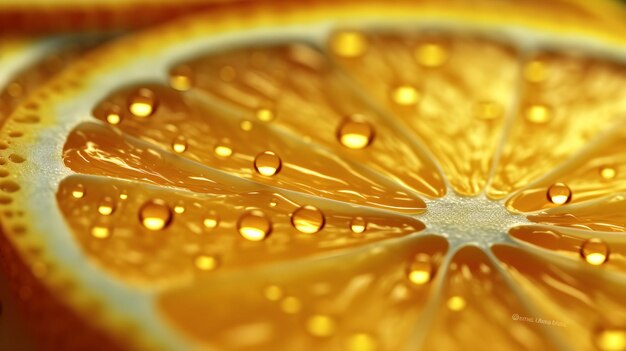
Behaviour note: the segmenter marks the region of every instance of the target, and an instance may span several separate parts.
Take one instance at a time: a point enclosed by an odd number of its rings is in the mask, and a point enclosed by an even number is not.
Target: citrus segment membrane
[[[182,63],[171,71],[173,87],[184,77],[190,81],[190,91],[223,103],[232,113],[244,119],[241,123],[247,123],[263,130],[267,129],[256,125],[267,125],[268,138],[273,138],[281,133],[287,137],[302,139],[322,146],[343,159],[363,165],[420,193],[431,197],[442,196],[445,192],[443,181],[433,164],[414,141],[405,135],[393,121],[373,108],[367,97],[362,96],[340,71],[333,66],[322,52],[306,44],[277,44],[273,46],[233,49]]]
[[[572,194],[571,199],[572,203],[587,201],[620,192],[626,191],[626,154],[623,149],[626,144],[626,129],[620,124],[614,130],[573,159],[558,167],[550,173],[516,193],[507,200],[507,208],[513,211],[526,212],[531,212],[558,206],[550,201],[546,194],[551,185],[558,183],[566,184],[571,190]]]
[[[444,238],[432,236],[401,238],[384,246],[371,246],[350,253],[305,264],[299,263],[280,267],[256,268],[228,276],[224,275],[165,293],[159,298],[159,309],[171,325],[205,346],[231,350],[320,350],[396,350],[401,349],[420,318],[431,289],[431,283],[416,284],[409,280],[410,264],[418,257],[426,257],[432,268],[429,272],[434,276],[448,247]],[[233,313],[233,306],[237,306],[237,313]]]
[[[546,226],[524,226],[513,228],[509,231],[509,235],[513,238],[528,244],[542,248],[578,261],[583,261],[594,266],[604,265],[606,270],[616,270],[623,273],[626,272],[626,242],[613,234],[609,233],[591,233],[587,231],[548,227]]]
[[[336,200],[394,210],[419,213],[426,206],[414,193],[356,163],[338,157],[331,150],[315,147],[294,135],[287,135],[262,123],[250,124],[250,130],[244,126],[245,119],[233,116],[206,103],[202,96],[193,91],[181,93],[165,86],[145,85],[140,88],[132,88],[116,92],[102,102],[94,111],[95,117],[106,122],[122,135],[142,141],[168,160],[161,168],[161,172],[180,172],[177,159],[186,160],[186,164],[194,164],[197,169],[188,173],[188,177],[197,178],[203,173],[221,171],[235,177],[250,180],[250,186],[271,186]],[[100,147],[104,153],[124,149],[120,146],[114,146],[100,135],[99,142],[86,138],[82,147]],[[66,164],[75,170],[70,164],[75,157],[66,152]],[[144,117],[139,110],[142,106],[151,110]],[[79,172],[90,173],[88,161]],[[65,150],[76,148],[69,140]],[[133,152],[127,149],[125,158],[132,158]],[[145,165],[147,161],[142,158],[134,160]],[[151,95],[143,101],[140,93]],[[263,153],[274,156],[262,158]],[[96,162],[103,161],[90,157]],[[205,176],[211,181],[211,176]]]
[[[491,198],[501,198],[512,192],[525,186],[578,152],[592,140],[599,137],[602,133],[611,130],[626,114],[626,69],[623,64],[594,58],[583,57],[579,55],[546,52],[538,54],[526,62],[524,68],[524,81],[519,104],[514,123],[507,138],[487,192]]]
[[[409,32],[401,34],[357,34],[339,31],[329,38],[330,54],[340,66],[390,114],[398,117],[400,123],[408,128],[413,136],[423,142],[437,159],[453,189],[461,195],[477,195],[485,186],[496,149],[501,137],[504,120],[514,102],[514,92],[517,87],[519,62],[515,50],[508,46],[491,40],[455,35],[434,34]],[[347,52],[347,47],[362,46],[359,52]],[[350,39],[351,34],[359,37]]]
[[[550,260],[531,253],[526,250],[506,245],[497,245],[492,249],[508,274],[541,311],[541,315],[529,316],[534,323],[543,323],[535,318],[547,321],[551,327],[550,331],[558,336],[558,340],[566,342],[563,348],[570,350],[612,350],[616,344],[602,340],[605,331],[614,330],[618,340],[626,331],[623,323],[626,319],[626,306],[623,298],[624,284],[623,280],[613,279],[605,274],[600,274],[594,269],[583,269],[578,265],[568,261]]]
[[[567,206],[550,209],[539,213],[528,216],[528,219],[534,222],[559,226],[577,228],[591,231],[626,232],[626,216],[623,215],[626,211],[626,201],[623,195],[614,195],[612,196]]]
[[[507,350],[551,349],[555,346],[549,342],[541,330],[529,324],[521,323],[511,324],[511,314],[529,315],[528,309],[519,301],[514,292],[482,250],[476,247],[466,246],[456,252],[449,265],[444,280],[444,285],[436,301],[437,307],[434,312],[432,321],[425,326],[427,333],[422,348],[426,350],[460,350],[466,348],[475,349],[484,343],[483,339],[487,333],[491,344]]]
[[[247,268],[288,260],[299,260],[372,243],[383,239],[409,235],[424,230],[424,225],[415,219],[364,209],[359,209],[327,200],[311,199],[301,195],[290,197],[266,191],[221,195],[205,195],[177,189],[162,188],[140,183],[90,176],[77,175],[65,179],[60,185],[57,198],[61,210],[77,241],[90,259],[125,281],[147,287],[167,287],[211,275],[213,271],[234,268]]]

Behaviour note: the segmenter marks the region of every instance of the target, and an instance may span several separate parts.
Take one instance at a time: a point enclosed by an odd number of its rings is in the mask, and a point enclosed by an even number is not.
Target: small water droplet
[[[418,285],[423,285],[431,281],[433,272],[433,268],[430,260],[430,256],[425,254],[418,254],[414,259],[409,268],[408,273],[408,278],[413,284]]]
[[[617,175],[617,171],[614,167],[610,166],[604,166],[600,167],[599,172],[600,175],[603,179],[608,180],[614,179]]]
[[[275,285],[269,285],[271,286],[267,286],[264,290],[264,295],[268,300],[273,301],[277,301],[281,299],[283,295],[283,291],[282,290],[279,286]]]
[[[401,85],[396,87],[392,90],[391,95],[392,101],[401,106],[413,106],[417,104],[421,97],[419,91],[414,87],[410,85]]]
[[[286,296],[281,302],[281,308],[285,313],[289,314],[293,314],[297,313],[301,310],[302,304],[298,298],[291,296]]]
[[[493,120],[501,118],[503,114],[503,109],[501,105],[494,102],[490,102],[484,101],[478,103],[475,108],[475,115],[478,119],[485,120]]]
[[[261,108],[256,111],[256,116],[259,120],[264,122],[268,122],[272,121],[275,117],[275,116],[274,112],[270,109],[266,108]]]
[[[111,105],[107,110],[105,119],[109,124],[113,125],[117,125],[121,122],[122,118],[119,110],[120,110],[118,106],[114,105]]]
[[[310,205],[306,205],[299,208],[294,211],[291,216],[291,222],[294,227],[299,231],[303,233],[310,234],[316,233],[322,229],[325,223],[325,218],[323,214],[319,209],[315,207]]]
[[[190,89],[192,84],[192,69],[188,66],[179,66],[173,70],[170,74],[169,80],[170,86],[174,89],[178,91],[186,91]]]
[[[342,123],[338,130],[337,136],[340,143],[344,146],[351,149],[362,149],[368,146],[372,142],[375,133],[373,128],[368,122],[360,122],[349,120]]]
[[[336,326],[335,321],[330,317],[326,315],[319,315],[314,315],[308,318],[306,322],[306,328],[309,333],[314,336],[319,337],[329,337],[334,334]]]
[[[580,251],[581,257],[589,264],[597,266],[602,264],[608,261],[609,257],[609,247],[605,242],[600,239],[596,238],[590,238],[584,242],[581,246]]]
[[[347,351],[374,351],[378,350],[378,343],[376,339],[371,335],[367,333],[358,333],[350,335],[346,342],[346,347]]]
[[[594,337],[594,341],[597,347],[602,351],[626,351],[626,328],[601,328],[595,332]]]
[[[240,234],[246,239],[252,241],[261,241],[268,237],[271,231],[271,222],[263,212],[259,210],[252,210],[243,214],[239,219],[237,223],[237,227]]]
[[[244,120],[240,122],[240,128],[244,131],[248,131],[252,130],[253,126],[253,124],[251,121],[247,120]]]
[[[572,195],[571,189],[564,183],[559,182],[552,185],[548,188],[547,195],[548,200],[554,204],[558,205],[562,205],[570,202]]]
[[[432,43],[427,43],[418,46],[415,51],[415,57],[418,63],[423,66],[433,68],[442,66],[447,60],[448,54],[445,48],[440,45]]]
[[[215,154],[220,157],[229,157],[232,155],[233,151],[230,147],[223,145],[217,145],[214,150]]]
[[[112,214],[115,210],[115,205],[113,201],[110,197],[106,197],[100,204],[98,207],[98,212],[102,215],[107,216]]]
[[[257,173],[264,176],[272,176],[277,174],[281,170],[282,162],[278,155],[271,151],[266,151],[259,154],[255,157],[254,163],[254,167]]]
[[[122,200],[126,200],[128,197],[129,196],[125,193],[121,193],[119,196],[120,199]]]
[[[84,186],[82,184],[78,184],[73,188],[71,193],[74,198],[79,199],[84,197],[86,193]]]
[[[203,222],[203,226],[207,229],[213,229],[217,227],[219,223],[219,219],[218,214],[213,211],[211,211],[204,217]]]
[[[93,226],[91,230],[91,235],[94,237],[98,239],[104,239],[109,237],[110,236],[110,232],[108,228],[103,226]]]
[[[208,255],[197,255],[194,260],[194,264],[196,268],[202,271],[211,271],[216,269],[219,265],[219,261],[216,256]]]
[[[451,296],[447,301],[447,306],[450,310],[455,311],[460,311],[465,308],[466,304],[466,302],[464,298],[460,296]]]
[[[536,105],[531,105],[526,108],[525,112],[525,116],[528,121],[537,124],[543,124],[549,122],[552,118],[552,112],[550,108],[546,105],[534,104]]]
[[[182,205],[175,205],[174,208],[174,212],[177,214],[183,214],[185,211],[186,210],[184,206]]]
[[[173,139],[171,146],[174,152],[178,153],[182,153],[186,151],[188,147],[187,139],[184,136],[180,135],[176,137]]]
[[[368,40],[363,34],[355,31],[344,31],[333,34],[330,40],[330,46],[331,50],[335,55],[346,58],[354,58],[362,56],[368,50]]]
[[[533,60],[528,62],[524,68],[524,76],[528,82],[537,83],[544,81],[546,77],[547,72],[545,65],[542,61],[537,60]]]
[[[156,101],[156,96],[152,90],[146,88],[142,88],[133,93],[129,98],[129,111],[135,116],[144,118],[152,115],[156,107],[157,99]]]
[[[149,229],[154,231],[161,230],[168,226],[171,221],[172,217],[172,213],[170,209],[164,201],[159,199],[155,199],[145,203],[141,208],[139,213],[139,217],[141,222],[145,228]]]
[[[356,217],[351,220],[350,224],[350,228],[353,233],[357,234],[361,234],[365,232],[367,228],[367,223],[364,218],[360,217]]]

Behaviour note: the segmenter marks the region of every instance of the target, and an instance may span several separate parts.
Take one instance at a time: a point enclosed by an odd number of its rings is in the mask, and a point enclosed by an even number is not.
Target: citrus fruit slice
[[[609,1],[591,8],[577,1],[526,2],[518,5],[500,1],[399,3],[396,7],[374,1],[365,3],[260,3],[227,6],[121,39],[78,60],[18,106],[2,127],[1,223],[8,245],[7,264],[24,277],[18,284],[42,344],[80,350],[97,346],[104,349],[345,350],[483,349],[488,334],[496,349],[622,350],[626,347],[624,260],[626,246],[621,143],[624,131],[625,43],[624,9]],[[67,330],[80,330],[81,338],[67,339]]]

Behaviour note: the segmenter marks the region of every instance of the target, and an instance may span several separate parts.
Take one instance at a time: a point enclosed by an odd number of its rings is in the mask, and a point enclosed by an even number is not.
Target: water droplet
[[[182,205],[177,205],[175,206],[174,207],[174,212],[177,214],[183,214],[185,211],[186,210],[184,206]]]
[[[241,235],[248,240],[253,241],[261,241],[269,236],[271,229],[271,222],[263,212],[259,210],[252,210],[243,214],[238,220],[237,225],[238,230]]]
[[[86,193],[84,186],[81,184],[77,184],[73,189],[71,193],[74,198],[79,199],[84,197]]]
[[[331,317],[324,315],[313,315],[307,319],[306,324],[306,328],[309,333],[314,336],[319,337],[329,337],[334,334],[336,326],[335,321]]]
[[[222,157],[229,157],[231,156],[233,152],[231,148],[227,146],[223,145],[219,145],[215,147],[214,151],[217,156]]]
[[[415,57],[418,63],[423,66],[432,68],[441,66],[447,61],[448,55],[446,49],[440,45],[431,43],[427,43],[418,46],[415,51]]]
[[[425,254],[418,254],[414,259],[409,268],[408,273],[408,278],[413,284],[418,285],[423,285],[431,281],[432,277],[433,269],[430,259],[430,256]]]
[[[325,218],[323,214],[319,209],[315,207],[310,205],[305,206],[301,207],[294,211],[291,216],[291,222],[294,227],[299,231],[303,233],[310,234],[316,233],[322,229],[325,223]]]
[[[553,203],[557,205],[562,205],[570,202],[572,195],[570,188],[564,183],[559,182],[552,185],[548,188],[547,195],[548,200]]]
[[[368,146],[372,141],[374,137],[374,129],[368,122],[360,122],[348,120],[339,127],[337,134],[339,140],[342,145],[351,149],[362,149]]]
[[[190,89],[192,84],[192,69],[188,66],[180,66],[173,70],[170,74],[169,81],[172,88],[178,91],[186,91]]]
[[[254,167],[257,173],[264,176],[272,176],[276,174],[281,170],[282,162],[278,155],[271,151],[266,151],[259,154],[255,157],[254,163]]]
[[[119,196],[120,199],[122,200],[126,200],[128,197],[129,196],[125,193],[121,193]]]
[[[368,48],[368,42],[366,37],[361,33],[354,31],[345,31],[336,33],[331,37],[330,44],[331,51],[338,56],[348,58],[354,58],[364,55]]]
[[[289,296],[284,298],[281,302],[281,308],[285,313],[289,314],[293,314],[297,313],[301,310],[302,304],[298,298],[291,296]]]
[[[171,146],[173,150],[177,153],[182,153],[186,151],[188,147],[187,139],[184,136],[180,135],[173,139]]]
[[[537,83],[544,81],[546,77],[546,68],[544,63],[538,60],[533,60],[526,64],[524,71],[524,76],[528,82]]]
[[[139,215],[140,220],[144,227],[150,230],[156,231],[161,230],[168,226],[172,218],[172,214],[170,209],[164,201],[159,199],[156,199],[149,201],[142,206],[140,210]]]
[[[120,114],[119,107],[114,105],[109,107],[107,112],[106,115],[106,120],[109,124],[113,125],[117,125],[121,122],[122,118]]]
[[[476,105],[475,110],[475,116],[482,120],[494,120],[502,117],[503,113],[503,109],[501,105],[497,103],[493,102],[489,102],[483,101],[485,102],[480,102]]]
[[[268,122],[272,121],[275,117],[274,112],[271,110],[267,108],[261,108],[256,111],[256,117],[260,120],[264,122]]]
[[[264,291],[264,295],[268,300],[273,301],[278,301],[283,296],[283,292],[281,288],[279,286],[275,285],[271,285],[266,287]]]
[[[351,220],[350,224],[350,228],[352,232],[356,234],[360,234],[365,232],[367,228],[367,223],[364,218],[360,217],[356,217]]]
[[[594,337],[594,341],[597,347],[602,351],[626,351],[626,328],[603,328],[596,331]]]
[[[596,238],[590,238],[584,242],[581,246],[580,253],[587,263],[597,266],[602,264],[608,261],[609,255],[609,247],[605,242],[600,239]]]
[[[91,235],[96,238],[100,239],[104,239],[109,237],[110,236],[110,232],[108,228],[107,227],[99,226],[93,226],[91,230]]]
[[[110,197],[106,197],[100,204],[98,207],[98,212],[102,215],[107,216],[112,214],[115,210],[115,205]]]
[[[378,344],[376,339],[372,335],[365,333],[357,333],[352,335],[347,339],[346,343],[346,347],[347,351],[376,351],[378,348]]]
[[[208,255],[199,255],[195,257],[194,262],[195,267],[200,270],[205,271],[211,271],[216,269],[219,265],[219,261],[216,256]]]
[[[147,117],[153,114],[156,107],[156,97],[153,91],[146,88],[141,88],[131,95],[129,99],[129,110],[134,116],[141,117]]]
[[[614,179],[617,175],[617,171],[614,167],[610,166],[604,166],[600,167],[599,172],[600,175],[603,179],[608,180]]]
[[[207,229],[213,229],[217,227],[219,223],[219,218],[215,212],[211,211],[204,217],[203,222],[203,226]]]
[[[251,121],[247,120],[244,120],[240,122],[240,128],[244,131],[248,131],[252,130],[253,126],[253,124]]]
[[[465,308],[466,304],[466,302],[464,298],[460,296],[451,296],[447,301],[447,306],[450,310],[455,311],[459,311]]]
[[[531,105],[526,108],[525,112],[525,116],[528,121],[537,124],[542,124],[546,123],[550,121],[552,117],[552,112],[550,108],[544,105],[535,104],[537,105]]]
[[[420,94],[418,90],[412,86],[408,85],[401,85],[394,88],[391,93],[391,97],[394,102],[399,105],[404,106],[411,106],[416,105],[420,98]]]

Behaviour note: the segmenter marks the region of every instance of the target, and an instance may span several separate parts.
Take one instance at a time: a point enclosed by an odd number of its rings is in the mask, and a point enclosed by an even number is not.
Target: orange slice
[[[615,3],[600,1],[594,9],[578,1],[525,2],[518,4],[488,0],[475,2],[402,2],[393,7],[383,2],[259,3],[227,6],[122,39],[86,55],[32,94],[16,108],[1,129],[0,217],[9,255],[6,263],[22,277],[16,285],[43,347],[70,349],[136,349],[319,350],[484,349],[486,334],[497,349],[625,350],[624,254],[626,246],[621,143],[624,135],[625,11]],[[68,329],[80,330],[81,339],[67,339]]]

